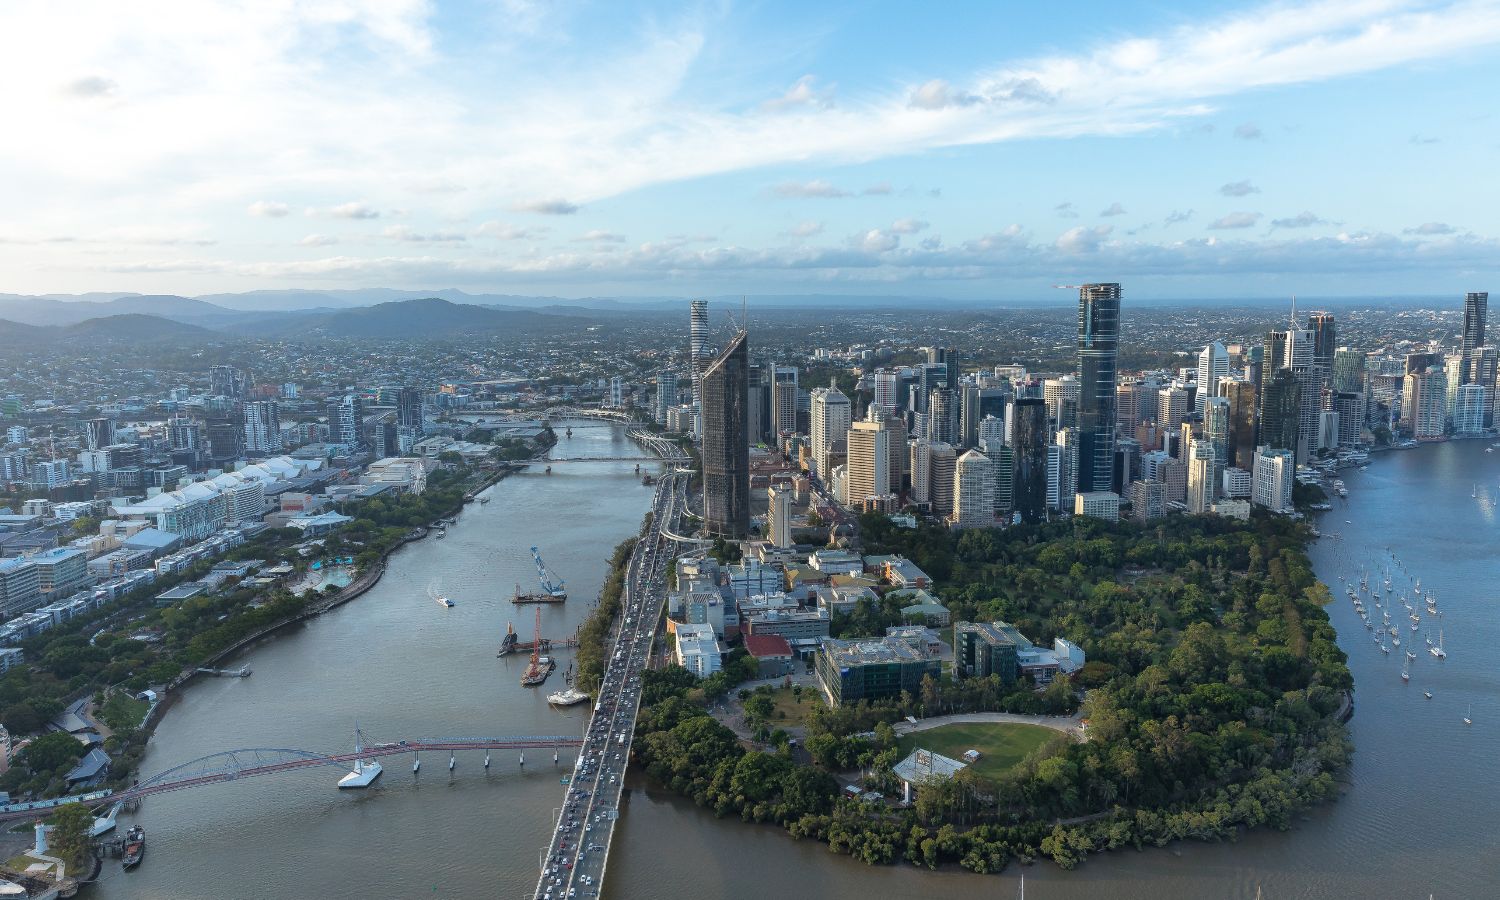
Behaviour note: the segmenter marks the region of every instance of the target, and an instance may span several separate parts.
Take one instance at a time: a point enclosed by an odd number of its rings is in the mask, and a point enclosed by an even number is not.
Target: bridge
[[[580,747],[584,741],[576,735],[420,739],[374,744],[349,753],[328,754],[304,750],[280,748],[249,748],[224,751],[195,759],[162,772],[123,791],[86,796],[78,799],[93,806],[140,799],[157,794],[322,766],[333,766],[348,771],[354,762],[410,753],[415,755],[424,751],[454,754],[460,751],[523,751],[532,749],[560,751]],[[56,805],[18,804],[0,809],[0,822],[43,818],[55,811]],[[485,766],[489,765],[487,752]]]
[[[664,573],[677,541],[671,530],[680,527],[683,491],[689,471],[683,467],[688,461],[678,448],[652,435],[651,446],[661,452],[670,470],[659,480],[653,500],[651,523],[636,544],[628,564],[621,613],[588,729],[548,844],[542,851],[541,871],[533,895],[536,900],[575,897],[581,885],[583,894],[597,895],[602,888],[639,709],[641,672],[648,664],[665,603]]]
[[[512,461],[513,465],[549,465],[580,462],[628,462],[660,464],[661,460],[654,457],[632,456],[581,456],[577,457],[566,457],[531,459]]]

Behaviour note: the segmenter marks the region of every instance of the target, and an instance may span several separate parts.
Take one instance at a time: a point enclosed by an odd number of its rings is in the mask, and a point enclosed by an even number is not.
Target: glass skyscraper
[[[1079,493],[1112,490],[1116,420],[1116,372],[1120,315],[1121,289],[1118,283],[1084,284],[1080,289],[1078,325],[1078,362],[1080,386],[1077,419],[1078,445],[1078,473],[1076,489]]]
[[[709,535],[735,539],[746,537],[749,530],[750,516],[748,437],[748,335],[742,331],[707,366],[702,375],[702,462],[705,529]]]

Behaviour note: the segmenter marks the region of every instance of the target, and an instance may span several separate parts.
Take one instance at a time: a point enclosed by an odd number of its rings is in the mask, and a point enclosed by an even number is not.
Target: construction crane
[[[538,577],[544,591],[553,597],[566,597],[565,584],[563,579],[559,578],[547,567],[542,558],[537,547],[532,546],[530,550],[538,572]]]

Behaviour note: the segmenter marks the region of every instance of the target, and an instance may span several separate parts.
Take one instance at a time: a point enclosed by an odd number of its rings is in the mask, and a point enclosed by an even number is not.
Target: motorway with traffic
[[[664,455],[669,468],[658,483],[653,500],[651,521],[637,542],[627,566],[620,616],[587,731],[548,845],[544,851],[534,900],[556,900],[599,896],[618,812],[640,701],[640,677],[649,660],[666,598],[665,571],[675,552],[674,534],[684,511],[684,486],[692,473],[684,467],[689,461],[676,446],[649,435],[636,436]]]

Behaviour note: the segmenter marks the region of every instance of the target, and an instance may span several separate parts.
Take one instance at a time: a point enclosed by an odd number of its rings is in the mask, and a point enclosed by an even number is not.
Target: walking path
[[[921,719],[914,724],[908,721],[900,721],[893,726],[896,734],[900,736],[955,724],[993,723],[998,724],[1025,724],[1039,726],[1069,734],[1076,740],[1086,740],[1086,732],[1081,716],[1046,716],[1024,715],[994,712],[958,714]]]

